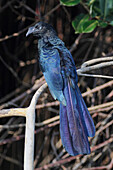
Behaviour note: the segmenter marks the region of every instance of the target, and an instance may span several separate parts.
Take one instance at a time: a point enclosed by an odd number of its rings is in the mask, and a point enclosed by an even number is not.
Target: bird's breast
[[[41,68],[42,72],[45,72],[48,68],[49,67],[53,68],[52,67],[52,66],[56,61],[56,54],[54,50],[50,49],[48,49],[44,48],[44,49],[40,51],[39,57],[39,61]]]

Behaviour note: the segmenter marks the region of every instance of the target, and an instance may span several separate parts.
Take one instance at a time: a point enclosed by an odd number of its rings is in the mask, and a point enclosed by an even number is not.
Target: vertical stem
[[[25,139],[25,143],[24,158],[24,170],[34,170],[34,137],[35,121],[35,110],[36,104],[38,100],[38,99],[41,94],[47,87],[47,83],[44,84],[37,90],[32,99],[30,105],[27,109],[26,116],[26,126]]]
[[[25,143],[24,158],[24,170],[34,170],[34,137],[35,121],[35,106],[34,108],[30,107],[29,106],[27,111],[26,118],[26,126],[25,139]]]

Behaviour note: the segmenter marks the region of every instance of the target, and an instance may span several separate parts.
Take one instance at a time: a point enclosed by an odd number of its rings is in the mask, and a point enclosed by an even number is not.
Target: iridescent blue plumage
[[[71,155],[88,154],[90,154],[90,148],[88,138],[88,136],[93,137],[95,134],[95,129],[93,121],[89,113],[81,94],[77,84],[78,80],[76,70],[75,64],[71,54],[65,46],[63,42],[57,37],[56,33],[52,27],[50,25],[43,22],[38,22],[34,27],[30,27],[26,35],[33,34],[38,38],[38,42],[39,60],[40,66],[45,78],[51,93],[54,99],[58,99],[60,102],[60,129],[61,137],[63,145],[68,153]]]

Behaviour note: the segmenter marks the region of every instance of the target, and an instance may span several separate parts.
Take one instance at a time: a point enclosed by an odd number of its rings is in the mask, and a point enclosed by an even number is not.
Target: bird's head
[[[47,35],[51,34],[55,34],[56,36],[56,33],[54,29],[53,29],[51,25],[48,24],[41,21],[42,22],[39,22],[33,26],[29,28],[26,34],[27,37],[28,35],[32,34],[38,38],[42,38],[44,35],[49,34]]]

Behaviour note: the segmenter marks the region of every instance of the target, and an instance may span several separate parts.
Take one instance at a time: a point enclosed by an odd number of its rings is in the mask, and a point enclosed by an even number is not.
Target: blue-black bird
[[[88,136],[92,138],[95,134],[95,127],[92,119],[89,113],[80,91],[77,84],[78,80],[76,70],[75,64],[72,56],[70,52],[65,46],[63,41],[58,38],[57,34],[51,25],[48,24],[43,22],[39,22],[34,26],[29,28],[27,33],[26,36],[33,34],[38,40],[39,63],[44,76],[47,83],[50,91],[54,99],[58,99],[60,103],[60,132],[63,146],[64,146],[66,150],[70,155],[89,154],[90,154],[90,147],[88,139]]]

